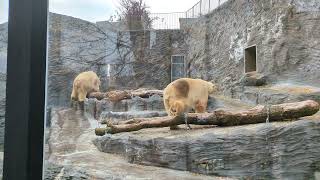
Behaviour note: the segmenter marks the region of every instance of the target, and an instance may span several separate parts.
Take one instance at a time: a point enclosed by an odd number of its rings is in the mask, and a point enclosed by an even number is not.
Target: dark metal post
[[[47,14],[48,6],[48,0],[9,0],[9,7],[8,44],[7,86],[6,95],[5,143],[4,150],[4,161],[3,178],[6,180],[21,180],[30,179],[35,180],[42,179],[43,153],[44,120],[45,108],[45,91],[46,69]]]

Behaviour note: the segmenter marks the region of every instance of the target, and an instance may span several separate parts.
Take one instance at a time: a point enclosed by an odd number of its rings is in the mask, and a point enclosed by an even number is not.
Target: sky
[[[49,11],[57,13],[71,16],[79,18],[85,20],[93,22],[99,21],[108,20],[110,16],[115,14],[115,12],[119,6],[118,0],[49,0]],[[150,7],[150,11],[153,13],[184,12],[191,7],[199,0],[145,0],[146,4]],[[8,19],[8,0],[0,0],[0,23],[6,22]]]

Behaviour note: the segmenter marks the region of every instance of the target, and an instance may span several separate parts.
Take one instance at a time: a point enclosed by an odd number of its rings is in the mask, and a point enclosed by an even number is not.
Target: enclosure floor
[[[161,180],[176,179],[188,179],[192,180],[203,179],[216,179],[216,177],[200,175],[184,171],[180,171],[156,167],[131,164],[118,155],[110,154],[101,152],[93,145],[92,140],[96,137],[94,134],[94,129],[97,125],[96,120],[84,118],[80,113],[70,109],[61,109],[57,110],[54,110],[52,114],[51,128],[48,135],[46,164],[52,164],[62,166],[61,170],[54,177],[67,177],[67,169],[71,169],[70,168],[79,172],[83,172],[91,178],[89,179],[157,179]]]

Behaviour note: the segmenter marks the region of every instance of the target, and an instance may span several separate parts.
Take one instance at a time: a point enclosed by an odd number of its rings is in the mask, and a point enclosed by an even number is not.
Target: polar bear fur
[[[164,90],[163,94],[163,98],[165,109],[169,116],[176,116],[181,115],[188,112],[193,109],[194,109],[196,113],[202,113],[206,112],[208,99],[209,94],[216,92],[216,87],[213,83],[205,81],[201,79],[183,78],[174,81],[169,84]],[[176,126],[172,126],[171,129],[176,129]]]
[[[71,100],[80,102],[84,102],[85,99],[87,95],[88,94],[92,92],[96,92],[100,91],[100,80],[96,73],[92,71],[86,71],[88,72],[83,72],[81,73],[77,76],[76,77],[73,82],[73,88],[71,96]]]

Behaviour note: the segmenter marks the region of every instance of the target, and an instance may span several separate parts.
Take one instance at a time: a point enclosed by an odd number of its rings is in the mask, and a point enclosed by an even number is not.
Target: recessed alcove
[[[253,46],[247,47],[245,50],[245,57],[244,55],[245,63],[245,73],[250,72],[256,71],[257,69],[257,65],[256,67],[257,61],[256,54],[257,50],[255,45]]]

